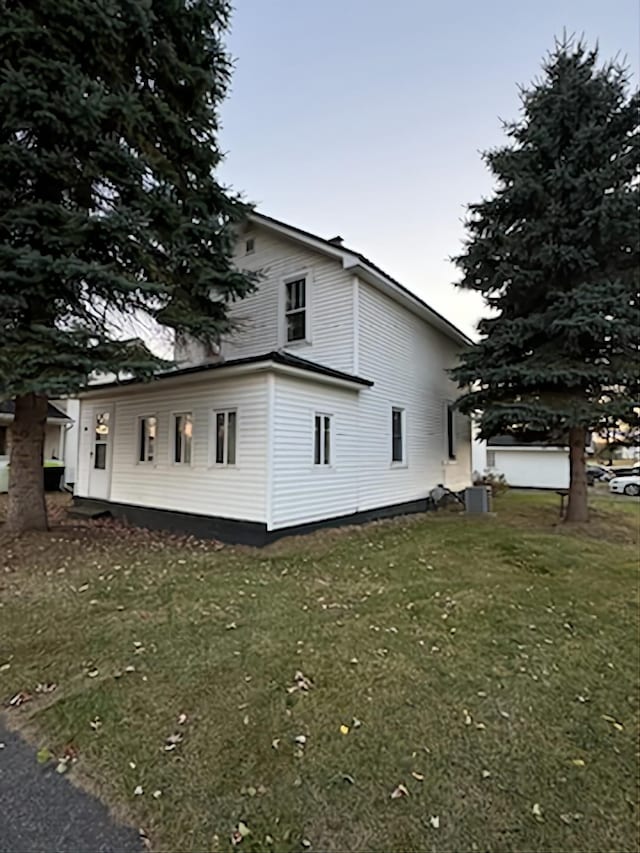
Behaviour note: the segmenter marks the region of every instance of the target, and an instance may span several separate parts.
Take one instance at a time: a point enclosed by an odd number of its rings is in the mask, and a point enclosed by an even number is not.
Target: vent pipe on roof
[[[342,237],[340,236],[336,236],[334,237],[329,239],[328,242],[338,246],[342,245],[344,241]]]

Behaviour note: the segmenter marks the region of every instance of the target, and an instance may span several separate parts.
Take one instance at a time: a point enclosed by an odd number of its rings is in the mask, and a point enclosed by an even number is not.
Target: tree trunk
[[[48,529],[44,488],[43,459],[45,430],[48,406],[46,397],[30,393],[16,398],[14,420],[11,426],[11,445],[9,494],[6,530],[15,533]]]
[[[565,521],[569,523],[583,523],[589,521],[588,504],[588,497],[585,452],[586,429],[579,427],[572,427],[569,432],[570,476],[568,503],[565,517]]]

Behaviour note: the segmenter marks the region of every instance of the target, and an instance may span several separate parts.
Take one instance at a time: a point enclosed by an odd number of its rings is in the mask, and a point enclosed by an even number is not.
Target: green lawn
[[[557,496],[511,493],[496,502],[497,517],[472,520],[450,513],[398,520],[284,541],[263,551],[208,546],[139,532],[117,533],[108,527],[57,527],[51,533],[2,544],[0,582],[0,699],[25,690],[35,697],[6,716],[59,756],[70,743],[79,755],[69,774],[98,792],[125,818],[145,829],[154,850],[228,850],[240,820],[250,832],[239,844],[239,850],[394,851],[637,851],[638,595],[638,501],[597,499],[591,527],[571,533],[557,524]],[[309,690],[293,689],[298,670],[313,683]],[[173,750],[164,749],[168,735],[183,735]],[[36,684],[56,683],[54,692],[35,693]]]

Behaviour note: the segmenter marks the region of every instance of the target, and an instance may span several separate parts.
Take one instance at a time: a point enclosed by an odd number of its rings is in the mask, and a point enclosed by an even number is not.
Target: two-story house
[[[263,271],[258,291],[230,308],[239,328],[214,357],[191,341],[178,341],[176,354],[182,368],[159,375],[153,382],[126,381],[93,387],[82,396],[75,503],[106,510],[135,524],[193,532],[235,542],[263,544],[286,533],[303,532],[321,525],[354,522],[426,509],[428,492],[440,482],[456,490],[470,484],[471,440],[469,421],[451,408],[457,391],[447,372],[469,340],[447,320],[362,255],[344,246],[340,238],[327,240],[256,213],[238,240],[235,261],[239,267]]]

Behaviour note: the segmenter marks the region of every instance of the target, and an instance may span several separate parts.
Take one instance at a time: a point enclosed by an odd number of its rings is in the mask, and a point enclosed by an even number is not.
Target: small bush
[[[503,494],[509,490],[509,485],[504,475],[495,473],[487,470],[481,475],[475,474],[474,479],[474,485],[480,485],[491,486],[492,496],[498,496]]]

